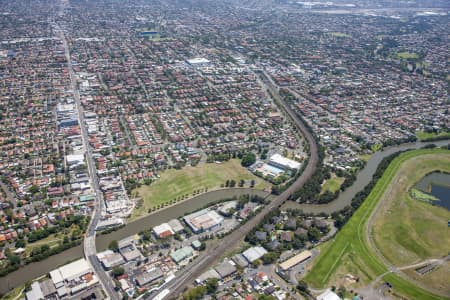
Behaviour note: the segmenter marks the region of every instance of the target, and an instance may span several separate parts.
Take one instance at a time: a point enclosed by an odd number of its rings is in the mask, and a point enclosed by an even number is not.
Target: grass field
[[[255,176],[245,168],[242,167],[239,160],[235,159],[219,164],[212,163],[206,164],[201,164],[195,167],[188,166],[180,170],[171,169],[162,172],[160,178],[149,186],[144,185],[135,191],[143,198],[143,205],[133,211],[131,218],[132,220],[147,214],[149,208],[169,202],[179,197],[184,196],[192,197],[193,191],[201,189],[203,191],[207,190],[210,191],[220,188],[221,184],[225,184],[226,180],[236,180],[236,188],[240,180],[248,180],[255,179],[255,189],[262,189],[269,188],[271,185],[260,178]]]
[[[411,159],[422,155],[431,154],[445,154],[449,155],[450,151],[441,149],[422,149],[404,153],[395,159],[391,163],[377,183],[372,191],[352,217],[343,228],[339,231],[334,240],[324,247],[305,279],[313,288],[322,288],[330,285],[330,278],[334,277],[340,267],[344,266],[348,269],[352,269],[354,275],[360,276],[360,281],[367,283],[386,272],[387,268],[380,259],[369,247],[366,235],[366,228],[368,220],[382,197],[385,191],[403,163]],[[395,274],[389,274],[383,277],[389,280],[393,286],[395,291],[407,297],[414,299],[441,299],[440,297],[430,293],[416,286],[412,283]]]
[[[450,237],[447,222],[450,218],[450,210],[414,199],[409,191],[414,184],[431,171],[438,170],[450,172],[450,155],[440,154],[434,154],[411,159],[404,164],[392,182],[392,191],[384,196],[386,203],[375,217],[373,225],[373,235],[376,246],[380,250],[384,257],[397,267],[414,264],[432,258],[438,258],[448,255],[450,247]],[[433,271],[424,276],[418,276],[419,281],[428,286],[440,290],[444,293],[450,294],[450,286],[443,288],[439,280],[435,282],[429,280],[433,275]],[[450,279],[450,269],[448,273]]]
[[[438,133],[430,133],[422,131],[416,133],[417,138],[421,141],[426,141],[431,139],[440,138],[450,138],[450,132],[442,131]]]
[[[410,52],[406,52],[406,51],[404,52],[398,52],[395,54],[397,58],[402,59],[415,59],[419,58],[419,55],[416,53]]]
[[[342,177],[338,177],[333,174],[331,178],[325,181],[322,186],[321,193],[323,193],[327,191],[334,193],[340,189],[340,187],[344,181],[346,179]]]

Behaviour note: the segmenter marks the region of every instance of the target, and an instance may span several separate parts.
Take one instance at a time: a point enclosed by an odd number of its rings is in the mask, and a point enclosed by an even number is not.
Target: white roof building
[[[188,63],[192,65],[197,65],[208,64],[211,62],[208,59],[204,58],[197,57],[199,58],[195,58],[187,60]]]
[[[277,153],[277,154],[272,155],[269,160],[269,164],[286,169],[292,170],[296,169],[298,170],[299,169],[301,164],[298,162],[287,158]]]
[[[50,276],[53,282],[58,289],[64,281],[69,281],[80,277],[88,273],[92,272],[92,271],[88,263],[85,259],[80,259],[71,263],[70,263],[50,272]]]
[[[318,296],[317,297],[316,299],[319,300],[341,300],[341,298],[339,296],[329,289],[327,289],[327,290]]]
[[[256,246],[248,249],[241,254],[251,263],[260,258],[265,254],[267,253],[266,249],[260,246]]]
[[[29,300],[40,300],[44,299],[44,296],[40,287],[39,282],[33,282],[35,283],[31,284],[31,289],[30,291],[26,293],[26,299]]]
[[[159,225],[154,227],[153,230],[156,236],[162,238],[173,235],[174,233],[174,232],[171,227],[168,223],[163,223]]]

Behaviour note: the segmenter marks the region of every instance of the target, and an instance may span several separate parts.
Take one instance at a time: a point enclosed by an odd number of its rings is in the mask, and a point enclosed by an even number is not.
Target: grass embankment
[[[428,132],[420,131],[416,133],[417,138],[421,141],[436,140],[448,138],[450,138],[450,131],[443,131],[430,133]]]
[[[333,174],[332,177],[324,182],[321,188],[321,194],[327,191],[329,191],[332,193],[334,193],[339,190],[341,186],[345,179],[346,178],[341,177],[337,177],[337,176]]]
[[[450,211],[440,206],[434,206],[418,200],[428,201],[433,200],[433,196],[424,193],[413,194],[419,192],[411,187],[422,178],[432,171],[441,171],[450,172],[450,154],[432,154],[411,159],[403,164],[398,173],[393,180],[390,190],[384,197],[385,204],[375,217],[373,225],[373,236],[376,246],[387,260],[398,267],[410,265],[432,258],[440,258],[449,254],[450,244],[450,237],[447,223],[450,218]],[[416,276],[413,268],[408,274],[426,286],[450,295],[450,285],[442,283],[442,278],[450,278],[450,269],[445,268],[427,273],[421,276]]]
[[[0,300],[17,300],[25,297],[24,292],[25,284],[23,284],[15,288],[5,295],[0,298]]]
[[[450,151],[441,149],[422,149],[404,153],[393,160],[366,199],[343,228],[338,233],[335,238],[330,244],[323,248],[319,256],[315,261],[312,269],[304,279],[314,288],[322,288],[328,285],[332,276],[336,274],[337,270],[342,266],[354,272],[351,274],[360,276],[360,281],[367,283],[386,272],[387,268],[381,260],[369,247],[366,235],[366,228],[369,218],[373,212],[384,193],[401,166],[404,162],[415,157],[428,154],[450,154]],[[401,294],[414,299],[440,299],[440,297],[436,296],[395,274],[389,274],[384,277],[393,284],[394,290]]]
[[[422,192],[422,191],[415,188],[411,188],[410,193],[411,197],[414,199],[422,201],[435,201],[440,200],[433,196],[433,195]]]
[[[148,209],[171,201],[180,197],[192,197],[195,190],[201,190],[201,192],[210,191],[218,189],[228,180],[235,180],[237,188],[240,180],[255,180],[255,189],[265,189],[270,187],[269,183],[254,175],[245,168],[240,165],[240,160],[233,159],[219,164],[214,163],[200,164],[194,167],[188,166],[180,170],[172,169],[162,172],[160,178],[149,186],[144,185],[135,190],[143,199],[143,205],[133,211],[131,219],[135,219],[148,213]],[[249,187],[248,182],[244,187]]]

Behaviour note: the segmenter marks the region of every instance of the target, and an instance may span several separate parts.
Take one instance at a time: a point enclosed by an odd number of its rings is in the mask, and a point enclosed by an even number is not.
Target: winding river
[[[264,197],[269,196],[268,192],[246,188],[235,188],[233,189],[224,189],[208,192],[166,208],[158,211],[128,224],[124,227],[114,232],[107,235],[99,235],[96,240],[96,246],[99,251],[106,249],[111,240],[119,240],[167,221],[173,218],[177,218],[183,215],[187,212],[194,211],[218,200],[246,194],[252,194]],[[386,148],[382,151],[375,153],[368,161],[365,167],[358,173],[357,178],[354,184],[341,193],[337,199],[331,203],[322,205],[314,204],[299,204],[295,202],[289,201],[284,204],[282,208],[293,208],[302,209],[304,212],[317,214],[322,212],[328,214],[342,209],[351,203],[352,198],[368,184],[382,159],[396,152],[411,149],[417,149],[429,144],[435,144],[439,146],[447,145],[450,140],[443,140],[429,143],[419,142],[399,145]],[[4,294],[15,287],[28,281],[45,274],[68,261],[83,257],[83,250],[81,245],[70,249],[39,262],[33,263],[22,268],[5,276],[0,278],[0,293]]]

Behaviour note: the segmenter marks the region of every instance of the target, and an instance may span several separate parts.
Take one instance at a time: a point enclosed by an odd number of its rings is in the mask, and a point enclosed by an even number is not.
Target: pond
[[[420,180],[414,187],[418,189],[433,196],[439,200],[433,201],[431,202],[435,205],[438,205],[444,207],[450,211],[450,174],[446,173],[434,172],[427,175]]]

